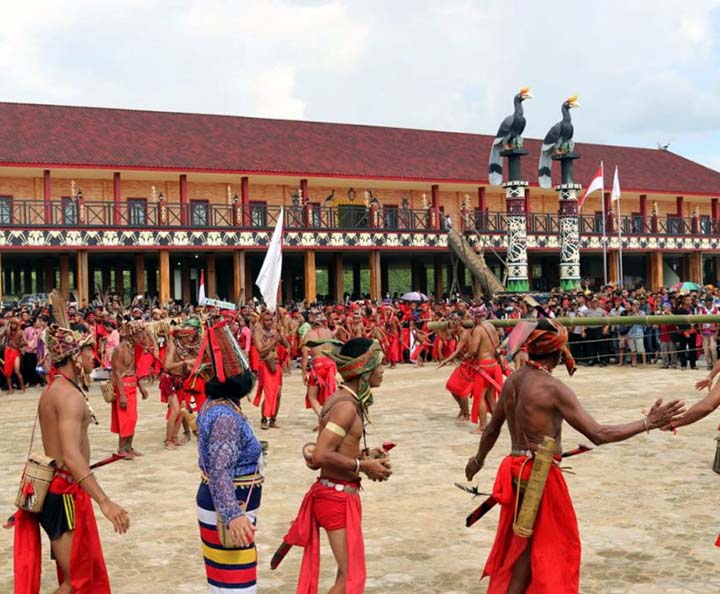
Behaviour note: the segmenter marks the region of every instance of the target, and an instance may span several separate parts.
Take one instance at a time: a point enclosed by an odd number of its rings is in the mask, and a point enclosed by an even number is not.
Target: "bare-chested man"
[[[118,434],[118,453],[129,459],[144,455],[133,448],[133,442],[138,416],[137,393],[139,388],[143,400],[148,399],[148,393],[144,386],[138,382],[135,361],[135,345],[144,343],[144,323],[140,320],[125,323],[122,327],[120,333],[120,344],[114,350],[111,357],[111,379],[116,396],[111,405],[111,432]]]
[[[55,460],[56,470],[40,514],[31,514],[20,509],[15,515],[15,592],[39,592],[41,559],[40,540],[37,531],[38,521],[48,535],[57,565],[59,586],[54,594],[107,594],[111,591],[92,505],[90,497],[96,502],[117,533],[124,534],[129,528],[129,514],[104,493],[90,468],[90,445],[88,435],[88,424],[97,422],[80,385],[82,374],[92,372],[94,361],[92,337],[81,338],[69,329],[54,327],[47,330],[47,347],[55,372],[54,379],[41,395],[38,408],[38,415],[45,455]]]
[[[278,362],[278,346],[282,345],[285,349],[289,348],[289,344],[286,338],[276,323],[275,316],[269,312],[265,312],[262,317],[262,326],[254,332],[253,341],[259,355],[258,384],[254,405],[259,407],[262,398],[262,408],[261,429],[280,428],[276,420],[280,405],[282,384],[282,370]]]
[[[468,345],[472,329],[463,328],[459,319],[453,317],[448,322],[448,328],[453,327],[459,334],[456,343],[455,350],[438,364],[438,370],[457,358],[462,357],[460,365],[456,368],[448,379],[445,387],[451,394],[459,406],[459,411],[455,421],[462,423],[470,420],[470,411],[468,399],[472,391],[474,379],[476,373],[470,362],[466,360]]]
[[[486,306],[482,305],[471,310],[475,324],[469,337],[467,355],[476,371],[472,387],[473,404],[471,412],[471,421],[479,425],[473,432],[480,434],[486,429],[488,412],[492,413],[498,396],[502,388],[503,378],[502,366],[497,354],[499,339],[497,331],[491,323],[486,320],[487,312]]]
[[[382,449],[376,448],[369,452],[364,451],[364,428],[368,408],[372,401],[371,389],[381,385],[383,374],[382,362],[383,354],[378,342],[365,338],[348,340],[338,355],[339,371],[345,383],[328,399],[321,413],[319,435],[312,455],[306,459],[311,468],[320,470],[320,476],[305,496],[298,516],[284,540],[286,544],[313,548],[304,555],[297,592],[318,591],[310,587],[318,580],[320,548],[317,531],[319,526],[325,529],[338,567],[335,582],[329,594],[363,594],[366,577],[364,547],[361,525],[360,474],[364,473],[370,480],[381,481],[387,480],[391,474],[389,459]]]
[[[325,315],[321,312],[314,315],[311,320],[311,328],[304,336],[301,345],[303,382],[307,386],[306,401],[306,408],[312,408],[315,413],[319,417],[322,407],[329,396],[335,392],[337,388],[335,376],[337,369],[334,361],[323,352],[324,347],[320,344],[311,347],[308,343],[319,343],[333,339],[333,333],[328,327]]]
[[[487,455],[494,445],[506,420],[512,440],[512,450],[499,467],[492,495],[502,507],[496,539],[483,572],[490,577],[489,594],[525,594],[533,584],[551,594],[577,594],[579,589],[580,543],[575,515],[565,482],[557,465],[551,464],[530,539],[521,537],[513,533],[518,479],[522,493],[533,467],[534,454],[546,436],[556,439],[557,454],[561,454],[561,429],[563,419],[597,445],[624,440],[646,431],[667,425],[683,411],[683,404],[676,400],[664,405],[658,400],[644,419],[620,425],[601,425],[583,409],[573,391],[552,376],[552,370],[563,360],[571,374],[576,366],[566,346],[567,330],[552,320],[541,319],[526,341],[529,357],[528,364],[511,375],[504,386],[494,414],[482,438],[476,455],[468,460],[465,477],[470,481],[483,466]]]

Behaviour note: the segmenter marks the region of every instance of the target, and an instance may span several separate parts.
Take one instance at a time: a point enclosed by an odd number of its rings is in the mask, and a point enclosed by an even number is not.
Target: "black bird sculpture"
[[[572,140],[574,131],[570,114],[570,108],[581,107],[577,101],[577,96],[572,96],[563,102],[561,109],[562,115],[562,120],[550,128],[543,141],[540,158],[538,175],[540,188],[551,188],[552,156],[573,152],[574,144]]]
[[[533,98],[529,87],[523,87],[514,98],[514,113],[503,120],[499,128],[491,149],[489,163],[489,171],[488,178],[491,185],[498,186],[503,182],[502,159],[501,153],[505,150],[522,147],[522,134],[526,125],[526,121],[524,117],[522,102],[527,99]]]

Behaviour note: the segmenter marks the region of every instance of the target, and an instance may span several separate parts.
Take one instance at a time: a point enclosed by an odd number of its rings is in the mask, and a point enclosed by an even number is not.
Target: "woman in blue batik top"
[[[227,364],[227,352],[215,360],[216,375],[206,385],[207,402],[198,416],[198,438],[199,462],[202,478],[196,497],[197,511],[208,583],[212,593],[254,594],[256,590],[257,560],[254,538],[257,511],[260,507],[264,467],[262,449],[248,420],[240,409],[240,400],[252,391],[255,377],[249,370],[244,355],[240,358],[242,372],[231,376],[218,372],[218,365]],[[213,357],[223,349],[233,355],[241,352],[235,340],[216,325],[208,329],[208,333],[214,333],[222,338],[208,349]]]

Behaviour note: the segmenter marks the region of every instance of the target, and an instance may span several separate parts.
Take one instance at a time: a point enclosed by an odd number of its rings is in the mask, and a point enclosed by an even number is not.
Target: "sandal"
[[[261,429],[263,430],[267,430],[268,428],[268,419],[264,417],[262,417],[261,420]]]

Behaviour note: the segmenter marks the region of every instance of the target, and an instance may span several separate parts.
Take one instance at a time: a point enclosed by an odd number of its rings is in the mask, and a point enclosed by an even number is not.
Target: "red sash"
[[[258,385],[253,405],[259,406],[264,392],[264,398],[262,412],[262,417],[272,418],[276,416],[278,405],[278,398],[282,384],[282,369],[278,361],[276,361],[275,367],[275,373],[271,372],[266,362],[261,360],[259,365],[258,376]]]
[[[115,400],[111,404],[111,432],[119,434],[123,438],[134,435],[138,417],[137,396],[137,378],[134,376],[123,376],[122,379],[123,384],[122,389],[127,401],[127,405],[124,410],[119,407],[120,395],[116,386],[115,388],[116,396]]]
[[[111,591],[92,505],[89,495],[73,480],[61,474],[56,474],[49,488],[51,493],[72,495],[74,500],[75,514],[75,525],[71,553],[71,587],[73,594],[110,594]],[[40,593],[41,545],[38,515],[19,510],[15,513],[14,562],[15,594],[36,594]],[[58,564],[58,584],[62,583],[64,577]]]
[[[336,377],[335,377],[337,369],[335,362],[327,356],[318,356],[312,358],[312,367],[308,379],[308,386],[318,386],[317,398],[319,403],[323,405],[329,396],[337,390]],[[306,408],[311,408],[309,399],[306,394]]]
[[[289,531],[283,540],[290,545],[304,547],[304,552],[296,594],[318,594],[320,554],[319,523],[313,512],[313,505],[316,500],[321,499],[324,507],[344,508],[347,554],[349,560],[345,586],[345,594],[363,594],[366,576],[364,545],[361,522],[362,512],[359,494],[350,494],[315,482],[305,496],[297,516]],[[359,488],[359,483],[345,483],[347,484]],[[332,480],[336,483],[344,482]]]

